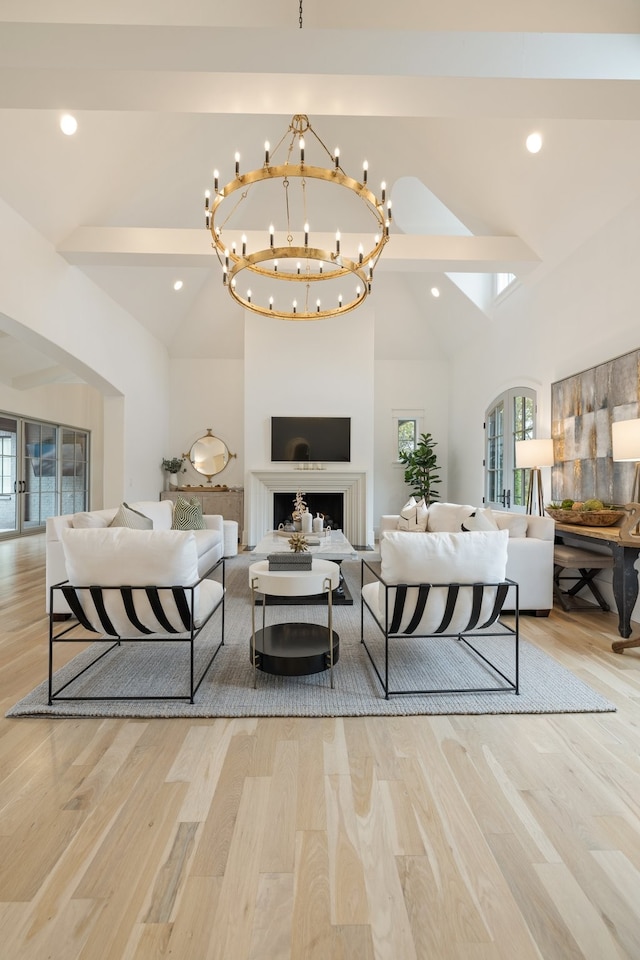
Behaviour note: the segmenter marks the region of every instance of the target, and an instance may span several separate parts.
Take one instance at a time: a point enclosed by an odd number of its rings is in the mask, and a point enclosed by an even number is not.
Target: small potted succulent
[[[163,459],[162,464],[163,469],[169,474],[169,489],[177,489],[179,485],[178,474],[181,470],[184,462],[184,458],[175,457],[167,459]]]

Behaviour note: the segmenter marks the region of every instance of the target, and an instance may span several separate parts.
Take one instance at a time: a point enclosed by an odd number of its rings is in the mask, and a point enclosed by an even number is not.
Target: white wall
[[[166,448],[161,459],[187,454],[192,444],[210,428],[213,434],[225,442],[231,453],[237,455],[231,458],[226,468],[212,482],[234,486],[244,486],[244,365],[242,359],[207,360],[189,359],[173,359],[170,365],[169,388],[171,397]],[[184,483],[197,484],[203,480],[187,462]],[[159,484],[163,483],[164,477],[160,475]]]
[[[438,489],[441,501],[448,497],[447,467],[449,452],[449,361],[440,348],[436,339],[429,335],[426,308],[407,293],[403,278],[382,275],[375,280],[375,338],[374,405],[375,427],[374,458],[374,502],[373,509],[376,537],[380,515],[396,514],[412,492],[404,481],[404,467],[395,460],[397,449],[393,418],[393,410],[420,410],[424,412],[422,431],[431,434],[437,443],[436,452],[440,469],[441,484]]]
[[[104,460],[102,464],[102,490],[105,503],[116,503],[120,500],[149,498],[158,494],[158,466],[166,441],[169,402],[167,350],[135,320],[101,291],[77,269],[68,265],[55,251],[53,247],[5,203],[0,200],[0,315],[0,326],[12,335],[33,345],[57,362],[66,365],[109,399],[104,408]],[[33,413],[48,420],[47,410],[44,406]]]
[[[245,313],[245,473],[272,468],[270,453],[270,417],[274,415],[351,416],[351,469],[367,473],[367,530],[369,541],[373,541],[373,514],[374,382],[374,351],[375,327],[372,309],[367,301],[357,310],[338,318],[330,318],[316,322],[287,321]]]
[[[498,307],[491,335],[463,343],[452,360],[449,488],[453,501],[480,504],[483,492],[483,415],[490,402],[507,387],[526,384],[536,388],[539,402],[537,423],[539,436],[550,436],[551,417],[550,402],[551,384],[572,374],[640,347],[640,287],[637,282],[637,261],[640,248],[640,201],[636,202],[578,250],[563,265],[543,278],[536,286],[517,290]],[[640,620],[640,603],[636,605],[633,619]],[[546,494],[550,495],[548,476],[544,478]]]
[[[539,404],[537,425],[540,436],[550,436],[551,417],[550,394],[553,382],[636,348],[640,347],[640,288],[637,282],[637,260],[640,249],[640,200],[573,254],[565,263],[534,286],[523,286],[505,299],[497,310],[490,335],[462,342],[451,362],[451,400],[449,483],[452,499],[460,502],[479,503],[483,492],[483,416],[490,402],[506,388],[519,385],[532,385],[537,391]]]

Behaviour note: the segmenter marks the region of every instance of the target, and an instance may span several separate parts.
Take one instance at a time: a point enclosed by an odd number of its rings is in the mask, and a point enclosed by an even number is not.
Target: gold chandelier
[[[347,313],[363,303],[372,287],[374,269],[389,236],[391,201],[386,199],[386,185],[381,183],[381,200],[367,187],[368,165],[364,161],[362,181],[351,178],[341,169],[339,148],[332,155],[312,127],[307,115],[295,115],[273,152],[265,142],[263,166],[243,174],[238,152],[235,156],[235,176],[220,188],[218,170],[214,170],[214,192],[205,191],[205,224],[222,269],[223,282],[236,302],[258,314],[293,320],[315,320]],[[323,222],[336,197],[340,200],[341,216],[358,225],[349,231],[358,249],[346,252],[342,249],[340,228],[328,232],[318,230],[315,241],[309,224]],[[233,223],[245,211],[259,218],[268,216],[263,233],[244,231]],[[309,163],[310,148],[330,160],[329,167]],[[281,148],[285,157],[276,163],[276,155]],[[336,194],[337,187],[342,188],[341,197]]]

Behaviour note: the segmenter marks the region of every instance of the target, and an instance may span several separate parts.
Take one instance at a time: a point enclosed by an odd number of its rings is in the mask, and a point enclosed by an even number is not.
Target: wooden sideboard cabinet
[[[238,524],[238,535],[241,540],[244,522],[244,495],[243,490],[216,491],[204,488],[191,487],[172,491],[163,491],[160,495],[161,500],[169,499],[175,502],[179,494],[187,499],[194,497],[201,501],[203,514],[219,514],[226,520],[235,520]]]

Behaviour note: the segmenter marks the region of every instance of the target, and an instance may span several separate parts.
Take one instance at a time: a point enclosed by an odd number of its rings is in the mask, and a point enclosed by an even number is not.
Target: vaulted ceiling
[[[490,321],[491,306],[464,291],[458,275],[513,272],[523,284],[534,284],[640,195],[640,5],[634,0],[526,0],[370,1],[367,5],[303,0],[301,29],[299,0],[249,0],[237,5],[200,0],[46,0],[0,0],[0,196],[78,268],[164,343],[172,356],[233,357],[242,355],[242,312],[224,290],[203,222],[203,196],[215,166],[229,180],[236,150],[253,167],[261,165],[264,140],[277,141],[295,113],[306,113],[327,146],[340,146],[343,169],[357,177],[366,157],[372,184],[385,179],[397,213],[374,287],[400,279],[447,351],[460,331]],[[0,340],[0,379],[19,387],[68,376],[61,366],[4,333]],[[58,123],[63,112],[72,112],[80,124],[74,137],[63,136]],[[523,143],[533,129],[544,135],[542,151],[531,156]],[[265,230],[265,221],[248,217],[243,230]],[[428,295],[434,284],[443,292],[438,302]],[[171,288],[177,278],[184,280],[179,294]]]

